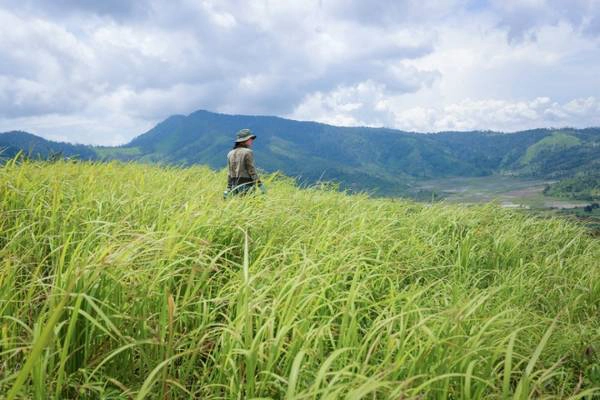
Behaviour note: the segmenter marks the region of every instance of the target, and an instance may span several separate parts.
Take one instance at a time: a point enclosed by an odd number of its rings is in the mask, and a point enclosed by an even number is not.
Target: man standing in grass
[[[254,189],[256,185],[262,185],[257,173],[254,163],[253,151],[251,149],[253,142],[257,137],[248,129],[242,129],[237,133],[233,149],[227,154],[228,164],[228,178],[227,193],[235,195],[240,194],[245,194]]]

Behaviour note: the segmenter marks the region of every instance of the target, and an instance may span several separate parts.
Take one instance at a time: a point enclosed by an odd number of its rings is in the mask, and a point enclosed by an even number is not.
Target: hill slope
[[[225,166],[225,155],[231,147],[233,134],[244,126],[252,129],[259,137],[255,144],[256,157],[261,168],[269,171],[280,170],[290,176],[297,176],[306,181],[313,182],[320,179],[341,181],[345,186],[360,189],[388,188],[392,192],[403,187],[410,177],[420,177],[438,174],[441,170],[450,175],[465,175],[481,174],[479,170],[448,153],[443,146],[426,136],[385,129],[359,128],[344,128],[311,122],[293,121],[275,117],[233,116],[199,111],[187,117],[180,116],[172,117],[145,134],[135,139],[125,147],[139,149],[141,160],[162,161],[187,165],[202,162],[218,169]]]
[[[300,176],[311,182],[320,179],[340,180],[347,187],[361,189],[379,189],[380,192],[399,193],[415,179],[455,176],[479,176],[501,173],[540,177],[572,176],[579,171],[589,169],[600,169],[600,129],[575,130],[567,129],[560,131],[541,129],[508,134],[489,132],[451,132],[435,134],[418,134],[383,128],[337,127],[319,123],[295,121],[274,117],[225,115],[200,110],[188,116],[173,116],[125,146],[139,154],[132,158],[146,160],[185,164],[204,163],[219,169],[225,165],[225,154],[231,145],[233,134],[246,126],[257,133],[260,139],[254,145],[261,167],[268,171],[280,170],[291,176]]]
[[[580,227],[559,219],[540,219],[491,206],[465,207],[438,205],[426,206],[411,202],[352,196],[325,190],[298,190],[286,180],[265,179],[270,189],[267,197],[234,198],[226,202],[218,195],[225,175],[200,167],[182,169],[118,163],[97,164],[60,162],[49,164],[27,162],[0,167],[0,306],[4,317],[0,334],[3,358],[0,393],[18,394],[18,398],[364,398],[565,398],[600,395],[600,321],[598,315],[600,300],[600,244]]]

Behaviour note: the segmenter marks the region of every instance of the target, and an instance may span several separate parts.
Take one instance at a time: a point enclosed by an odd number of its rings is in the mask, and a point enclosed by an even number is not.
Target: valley
[[[572,208],[585,206],[590,202],[546,196],[543,192],[545,187],[556,181],[541,179],[532,179],[509,176],[500,176],[494,175],[482,177],[455,177],[418,181],[414,183],[411,192],[425,191],[432,193],[441,200],[451,203],[467,203],[465,204],[488,202],[496,202],[506,208]]]

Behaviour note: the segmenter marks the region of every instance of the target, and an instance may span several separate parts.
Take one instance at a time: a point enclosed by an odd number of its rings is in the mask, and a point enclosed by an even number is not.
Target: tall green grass
[[[195,398],[352,399],[465,399],[592,398],[600,395],[600,243],[582,228],[561,219],[542,220],[490,205],[465,207],[350,196],[322,188],[299,190],[285,179],[270,177],[268,195],[222,200],[225,175],[200,167],[182,169],[123,164],[10,162],[0,169],[0,391],[2,398],[177,399]]]

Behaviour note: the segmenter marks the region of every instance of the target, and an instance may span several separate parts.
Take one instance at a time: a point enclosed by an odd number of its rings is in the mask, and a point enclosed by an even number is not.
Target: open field
[[[423,181],[415,183],[414,190],[422,190],[433,191],[442,195],[444,200],[451,203],[478,203],[494,201],[506,207],[553,208],[571,208],[585,206],[590,202],[556,198],[544,196],[543,191],[547,184],[552,183],[553,181],[526,179],[510,176],[486,176],[473,178],[459,177]]]
[[[341,399],[510,399],[589,399],[600,395],[600,242],[578,225],[559,218],[538,218],[492,204],[466,206],[351,196],[323,188],[298,190],[286,179],[266,178],[269,195],[223,200],[224,173],[198,167],[182,169],[118,163],[8,163],[0,171],[0,398],[178,399],[203,398]]]

